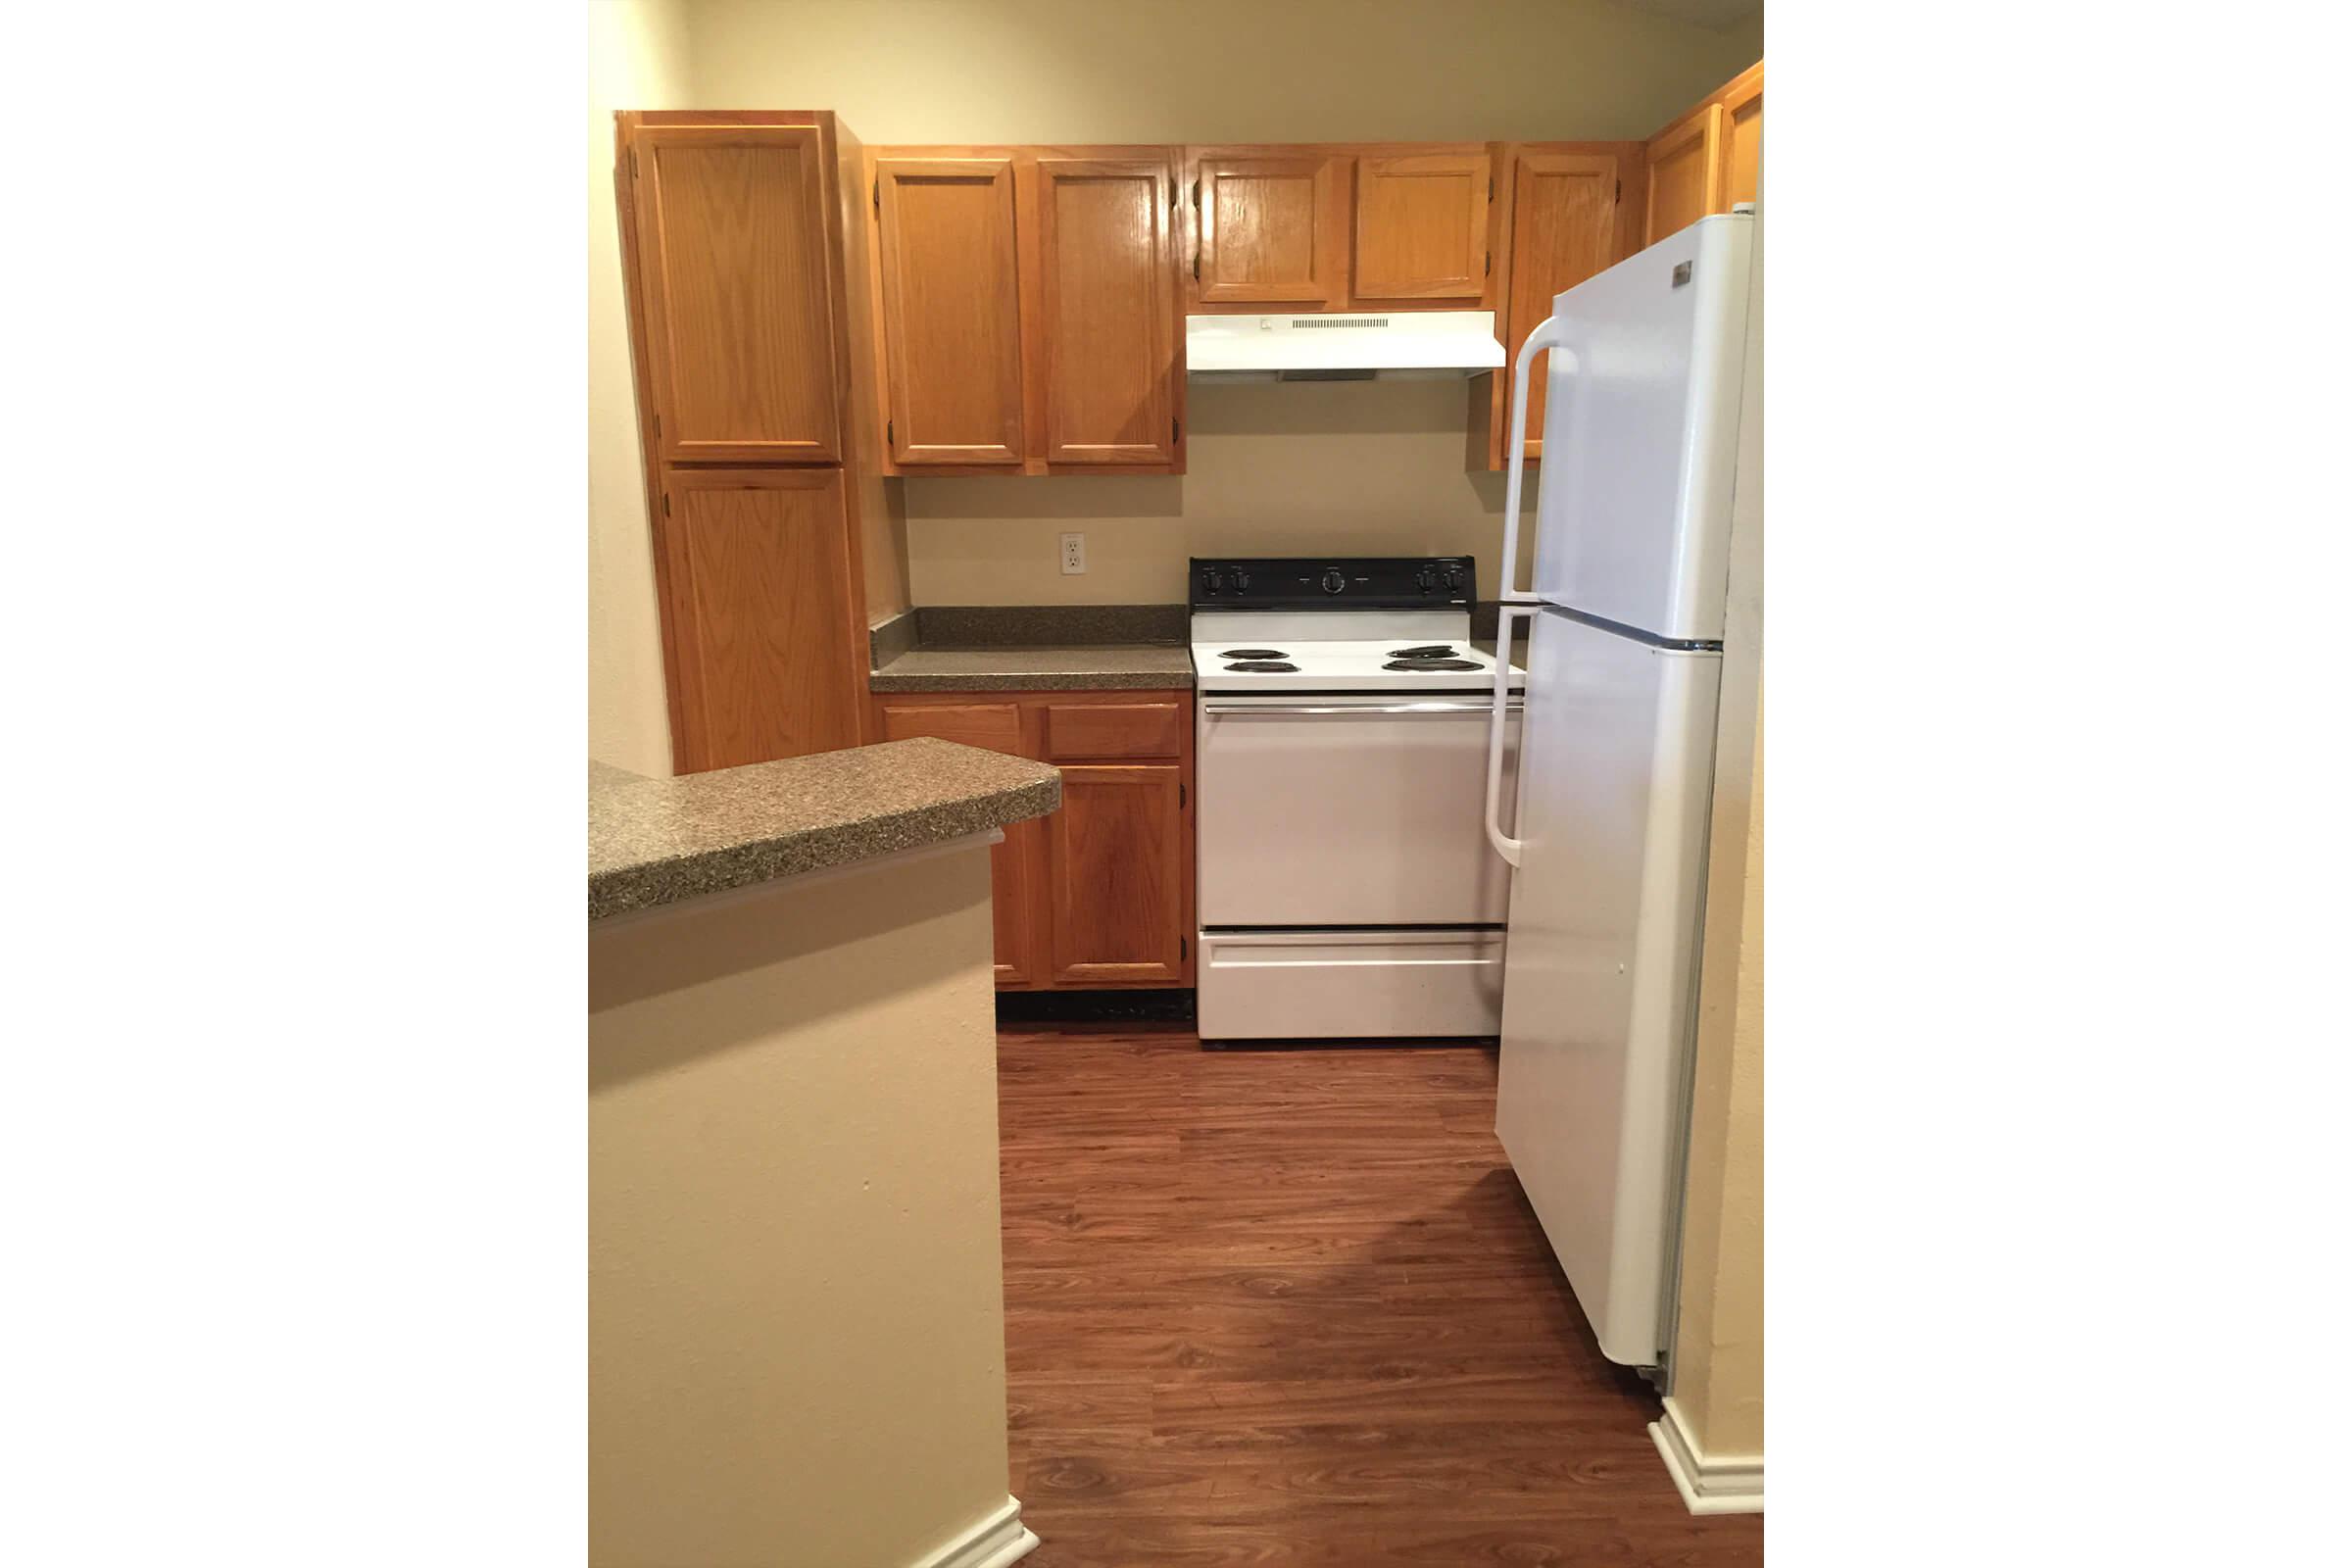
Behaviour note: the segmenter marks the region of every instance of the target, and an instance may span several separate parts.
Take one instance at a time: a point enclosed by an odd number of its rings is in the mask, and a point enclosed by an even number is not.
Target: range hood
[[[1505,361],[1493,311],[1404,311],[1382,314],[1193,315],[1187,318],[1188,375],[1202,380],[1321,380],[1388,378],[1459,378],[1502,368]]]

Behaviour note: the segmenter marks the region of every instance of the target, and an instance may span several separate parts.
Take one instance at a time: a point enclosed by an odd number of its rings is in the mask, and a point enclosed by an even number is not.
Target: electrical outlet
[[[1068,532],[1060,535],[1060,569],[1063,574],[1084,574],[1087,569],[1085,535],[1081,532]]]

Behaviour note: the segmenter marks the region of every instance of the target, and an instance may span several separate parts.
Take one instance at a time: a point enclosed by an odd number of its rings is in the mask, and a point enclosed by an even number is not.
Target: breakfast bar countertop
[[[1060,774],[1048,764],[923,737],[669,778],[654,778],[590,760],[588,917],[592,921],[739,887],[920,848],[1050,813],[1061,803]]]

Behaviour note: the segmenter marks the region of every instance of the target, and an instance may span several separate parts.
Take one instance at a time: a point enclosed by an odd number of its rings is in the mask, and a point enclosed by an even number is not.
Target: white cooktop
[[[1451,611],[1311,614],[1197,612],[1192,619],[1192,655],[1198,690],[1220,693],[1386,690],[1492,691],[1494,659],[1470,645],[1467,613]],[[1514,690],[1524,686],[1524,676],[1514,667],[1508,681]],[[1406,649],[1431,655],[1418,661],[1397,658]],[[1273,654],[1275,659],[1247,660],[1232,657],[1247,653]],[[1255,664],[1289,664],[1290,669],[1247,667]]]

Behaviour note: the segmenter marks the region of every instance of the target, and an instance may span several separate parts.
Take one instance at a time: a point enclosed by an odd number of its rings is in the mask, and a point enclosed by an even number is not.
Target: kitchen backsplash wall
[[[969,605],[1170,603],[1187,598],[1187,558],[1217,555],[1474,555],[1481,597],[1493,596],[1499,566],[1503,475],[1464,470],[1468,390],[1463,380],[1364,382],[1196,383],[1189,389],[1188,473],[1174,477],[911,478],[905,481],[912,599],[916,605]],[[1067,530],[1086,534],[1088,571],[1064,576],[1059,567],[1059,538]]]

